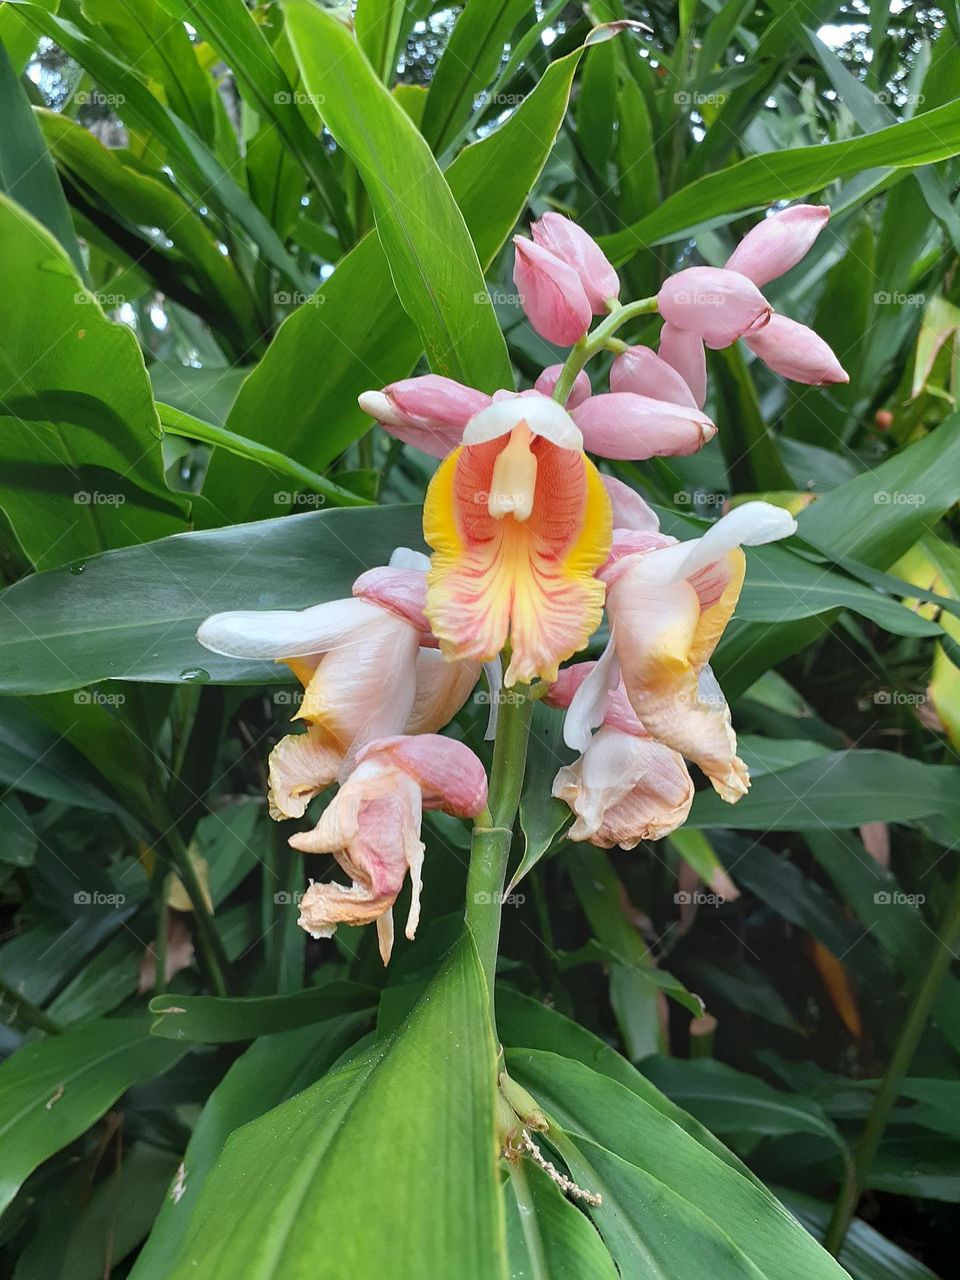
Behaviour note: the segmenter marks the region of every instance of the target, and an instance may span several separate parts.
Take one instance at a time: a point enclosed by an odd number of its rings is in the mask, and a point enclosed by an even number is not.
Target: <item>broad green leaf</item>
[[[358,167],[373,209],[379,235],[400,301],[417,326],[433,371],[490,392],[500,387],[512,387],[512,369],[473,242],[461,212],[422,135],[381,82],[348,29],[336,17],[306,0],[286,0],[284,6],[290,39],[308,91],[321,96],[326,127]]]
[[[234,1134],[205,1184],[184,1235],[181,1252],[168,1280],[202,1275],[211,1280],[243,1273],[245,1279],[340,1280],[343,1276],[372,1277],[389,1272],[406,1280],[434,1274],[465,1280],[506,1280],[505,1236],[494,1124],[495,1047],[486,1009],[486,988],[472,942],[467,937],[455,950],[420,1002],[395,1034],[320,1080],[317,1084]]]
[[[842,1280],[842,1270],[767,1191],[699,1144],[692,1136],[620,1084],[576,1063],[550,1053],[518,1051],[507,1054],[508,1069],[531,1093],[552,1122],[549,1136],[580,1185],[605,1197],[603,1206],[589,1210],[624,1276],[637,1280],[652,1274],[667,1280],[685,1280],[700,1273],[724,1280],[749,1276],[751,1280]]]
[[[505,985],[499,985],[496,998],[498,1031],[505,1045],[512,1049],[528,1048],[542,1050],[575,1060],[622,1085],[684,1130],[721,1160],[746,1177],[755,1180],[745,1164],[697,1120],[677,1106],[625,1058],[597,1036],[555,1010]]]
[[[721,171],[701,177],[667,198],[659,208],[620,232],[601,238],[602,246],[615,264],[626,260],[639,248],[678,240],[707,223],[729,220],[740,213],[778,201],[810,195],[836,179],[875,168],[909,168],[950,158],[960,153],[960,102],[953,102],[869,135],[749,157]]]
[[[69,256],[78,272],[83,273],[83,264],[68,206],[54,167],[34,119],[28,98],[16,75],[5,47],[0,40],[0,117],[6,123],[0,139],[0,190],[24,208],[56,238]]]
[[[176,537],[88,559],[81,574],[66,569],[30,576],[0,594],[0,692],[37,693],[74,688],[107,678],[170,682],[289,683],[289,672],[275,664],[229,660],[208,652],[194,638],[200,622],[216,611],[249,608],[303,608],[321,601],[349,597],[353,581],[366,569],[386,562],[396,545],[422,547],[419,507],[398,506],[314,513]]]
[[[402,0],[358,0],[354,16],[354,25],[358,42],[381,80],[388,86],[392,80],[397,58],[397,47],[405,9]]]
[[[167,1071],[183,1054],[184,1046],[163,1044],[149,1036],[145,1021],[120,1019],[88,1023],[59,1035],[23,1046],[16,1055],[0,1064],[0,1128],[4,1157],[0,1171],[0,1212],[7,1207],[26,1177],[50,1156],[65,1147],[98,1120],[127,1088]]]
[[[179,1248],[183,1229],[204,1183],[231,1133],[314,1083],[356,1039],[368,1021],[365,1015],[355,1014],[329,1021],[322,1021],[255,1041],[236,1061],[206,1101],[183,1158],[183,1176],[166,1197],[148,1239],[133,1268],[131,1280],[166,1280]]]
[[[820,1107],[809,1099],[777,1090],[758,1077],[738,1071],[724,1063],[710,1059],[690,1060],[650,1058],[643,1063],[643,1072],[674,1101],[718,1135],[734,1135],[741,1133],[770,1136],[805,1134],[826,1140],[846,1158],[846,1147],[838,1131]]]
[[[0,197],[0,263],[7,286],[0,309],[0,502],[27,554],[42,569],[113,546],[124,546],[162,536],[184,526],[176,498],[165,489],[159,446],[159,428],[140,349],[131,330],[108,320],[60,247],[42,227],[12,203]]]
[[[398,300],[377,234],[371,232],[339,263],[331,278],[281,325],[266,355],[247,379],[226,425],[237,434],[276,446],[305,465],[321,472],[352,442],[372,427],[356,403],[359,393],[409,375],[423,347],[418,332]],[[444,174],[465,218],[482,264],[486,269],[512,229],[549,154],[565,111],[573,77],[583,52],[582,47],[551,64],[535,88],[500,127],[459,154]],[[213,457],[203,492],[218,508],[241,520],[274,515],[273,488],[247,464],[223,457]],[[277,437],[275,423],[283,423],[283,436]],[[325,356],[319,365],[315,356],[318,350]]]
[[[155,997],[150,1004],[150,1013],[157,1015],[151,1027],[152,1034],[168,1039],[215,1043],[249,1039],[289,1030],[341,1015],[374,1009],[376,1001],[376,991],[354,984],[335,981],[290,994],[255,997],[226,998],[166,994]]]
[[[499,0],[496,4],[478,0],[467,0],[455,25],[432,76],[421,125],[423,135],[433,151],[440,156],[453,143],[471,115],[475,98],[495,76],[499,68],[504,46],[510,40],[513,30],[524,14],[532,10],[531,0]]]
[[[39,709],[20,699],[1,697],[0,702],[0,782],[11,788],[44,798],[99,811],[116,809],[116,803],[103,788],[102,782],[74,746],[38,713]]]
[[[861,1219],[855,1218],[852,1222],[838,1258],[854,1280],[940,1280],[937,1276],[922,1263]],[[824,1238],[834,1206],[792,1189],[783,1188],[777,1192],[783,1202],[816,1238]]]
[[[799,535],[833,559],[854,558],[876,568],[887,569],[943,515],[960,501],[960,415],[953,415],[932,433],[820,498],[799,515]]]
[[[619,1280],[619,1272],[596,1230],[585,1215],[568,1199],[543,1171],[524,1158],[510,1165],[510,1180],[506,1188],[507,1242],[511,1280],[526,1280],[532,1278],[562,1277],[566,1280]]]
[[[872,821],[907,822],[938,814],[960,821],[960,768],[932,765],[894,753],[872,750],[852,750],[834,753],[755,779],[747,796],[735,806],[726,805],[714,792],[698,792],[688,822],[697,827],[734,827],[747,830],[801,830],[836,827],[848,828]]]

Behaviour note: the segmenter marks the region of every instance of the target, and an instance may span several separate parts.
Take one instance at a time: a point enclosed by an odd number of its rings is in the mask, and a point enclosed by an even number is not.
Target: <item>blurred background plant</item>
[[[356,395],[426,368],[495,390],[495,332],[481,270],[521,388],[557,355],[525,322],[510,276],[514,227],[555,208],[598,237],[636,298],[691,261],[719,265],[765,208],[799,198],[832,206],[831,221],[804,262],[766,290],[775,307],[817,328],[852,375],[848,386],[788,385],[739,348],[711,354],[708,410],[720,433],[698,456],[607,466],[657,507],[667,532],[694,533],[728,504],[758,493],[801,514],[798,541],[752,553],[746,591],[716,661],[755,784],[735,810],[699,793],[687,828],[629,853],[569,845],[548,783],[565,755],[556,714],[540,706],[515,858],[524,870],[504,909],[499,1027],[513,1072],[585,1141],[559,1153],[574,1177],[600,1183],[637,1239],[652,1230],[646,1176],[686,1194],[674,1251],[647,1265],[597,1210],[604,1243],[538,1173],[506,1203],[510,1275],[560,1275],[553,1249],[585,1274],[690,1276],[689,1223],[723,1194],[705,1162],[672,1183],[656,1126],[642,1127],[627,1102],[663,1090],[705,1161],[745,1163],[860,1280],[919,1280],[955,1274],[952,1226],[960,1193],[960,985],[950,967],[960,936],[960,629],[958,335],[960,9],[897,4],[683,0],[678,4],[468,2],[463,9],[359,0],[347,50],[307,0],[248,6],[236,0],[48,0],[0,4],[0,261],[0,575],[0,987],[1,1267],[12,1277],[172,1276],[185,1218],[229,1136],[397,1027],[461,928],[467,832],[431,814],[423,927],[383,971],[370,929],[311,942],[295,925],[305,866],[266,815],[264,765],[299,696],[280,671],[217,660],[193,643],[197,622],[223,607],[298,607],[339,595],[397,544],[419,545],[418,506],[435,463],[370,428]],[[747,1226],[716,1276],[801,1275],[753,1251]],[[429,237],[452,192],[476,251],[474,261]],[[480,752],[487,708],[474,700],[456,730]],[[593,26],[627,17],[648,26],[587,45]],[[424,269],[419,283],[404,275],[391,246],[401,234]],[[436,1097],[437,1143],[468,1142]],[[540,1222],[540,1246],[518,1227],[517,1204]],[[646,317],[628,335],[652,344],[660,321]]]

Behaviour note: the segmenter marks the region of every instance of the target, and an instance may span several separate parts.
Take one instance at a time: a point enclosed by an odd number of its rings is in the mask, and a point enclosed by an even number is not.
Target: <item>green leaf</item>
[[[200,622],[216,611],[249,608],[303,608],[321,601],[349,597],[354,579],[367,569],[385,562],[398,544],[421,548],[420,507],[398,506],[315,513],[165,539],[150,544],[89,558],[80,574],[66,569],[30,576],[0,594],[0,692],[35,693],[74,688],[108,678],[170,682],[289,683],[289,672],[276,664],[229,660],[208,652],[194,638]]]
[[[61,731],[54,729],[39,713],[40,709],[20,699],[0,697],[0,781],[8,786],[43,798],[94,810],[114,810],[118,805],[103,788],[101,780]]]
[[[735,806],[726,805],[714,792],[699,792],[687,823],[697,827],[734,827],[746,830],[803,830],[834,827],[849,828],[868,822],[907,822],[938,814],[960,820],[960,768],[931,765],[890,752],[868,750],[831,753],[784,770],[755,779],[747,796]]]
[[[353,1043],[368,1021],[365,1015],[354,1014],[330,1021],[323,1021],[255,1041],[233,1065],[207,1099],[183,1156],[183,1175],[177,1197],[166,1196],[149,1237],[134,1266],[130,1280],[167,1280],[180,1245],[184,1225],[190,1216],[206,1178],[219,1157],[231,1133],[313,1084]]]
[[[559,768],[572,760],[575,753],[565,746],[562,739],[563,713],[539,702],[534,708],[530,732],[527,763],[519,813],[520,825],[525,837],[525,845],[522,857],[511,877],[507,892],[511,893],[524,877],[543,857],[560,831],[572,816],[569,806],[551,795],[552,782]]]
[[[321,139],[314,133],[302,112],[298,97],[250,9],[240,0],[161,0],[162,5],[174,18],[191,23],[222,56],[240,82],[245,101],[255,108],[265,120],[271,121],[286,146],[310,178],[341,234],[348,235],[350,229],[342,194]],[[315,109],[324,105],[322,97]]]
[[[29,816],[15,795],[9,792],[0,799],[0,862],[9,866],[22,867],[29,866],[33,862],[38,841]]]
[[[782,200],[787,200],[817,192],[834,180],[874,168],[909,168],[950,158],[960,153],[960,102],[955,101],[889,128],[855,138],[757,155],[696,180],[667,198],[656,210],[618,233],[601,238],[600,243],[615,265],[628,259],[638,248],[679,240],[707,223],[729,221],[737,214]]]
[[[183,527],[176,500],[164,487],[156,412],[138,343],[128,327],[108,321],[56,240],[13,203],[0,196],[0,266],[6,284],[0,311],[0,502],[29,558],[41,569],[112,547],[147,541]]]
[[[724,1063],[709,1059],[693,1060],[650,1058],[643,1063],[643,1072],[675,1102],[693,1115],[717,1135],[734,1135],[741,1133],[770,1136],[804,1134],[826,1140],[846,1158],[846,1148],[839,1132],[820,1107],[809,1099],[777,1090],[759,1078],[736,1070]]]
[[[879,569],[887,569],[960,500],[960,414],[953,415],[927,436],[823,496],[803,511],[798,518],[799,535],[834,561],[851,557]]]
[[[423,347],[415,326],[399,303],[380,242],[372,232],[339,262],[331,278],[281,325],[266,355],[246,380],[226,425],[242,437],[281,446],[286,454],[321,472],[346,448],[372,425],[356,404],[359,393],[409,375]],[[482,266],[488,266],[515,224],[551,148],[565,112],[573,76],[583,52],[582,47],[551,64],[535,88],[497,130],[461,152],[444,174],[469,226]],[[203,491],[217,508],[240,520],[274,515],[274,489],[247,465],[225,457],[213,457]],[[283,423],[283,435],[278,439],[274,424]],[[315,360],[318,349],[324,353],[322,365]]]
[[[399,1277],[448,1276],[463,1280],[506,1280],[505,1237],[494,1126],[495,1048],[486,1008],[486,986],[472,942],[468,937],[458,946],[397,1034],[320,1080],[316,1085],[234,1134],[205,1184],[184,1236],[182,1251],[168,1280],[202,1275],[209,1280],[241,1274],[248,1280],[303,1277],[324,1280],[393,1274]]]
[[[424,139],[405,112],[379,80],[350,32],[337,18],[307,0],[286,0],[284,6],[290,39],[308,91],[320,96],[327,128],[357,166],[370,199],[381,241],[400,301],[417,326],[433,371],[490,392],[500,387],[512,387],[512,369],[497,319],[488,295],[476,251],[461,212]]]
[[[149,1036],[145,1022],[129,1019],[92,1022],[47,1039],[26,1045],[0,1066],[0,1136],[5,1154],[0,1171],[0,1212],[7,1207],[26,1177],[44,1161],[78,1137],[105,1113],[128,1087],[167,1071],[183,1054],[184,1046],[163,1044]]]
[[[0,41],[0,116],[6,124],[0,139],[0,190],[24,208],[56,238],[71,259],[78,272],[83,273],[83,265],[69,209],[55,169],[36,123],[26,94],[15,73],[4,45]]]
[[[499,68],[504,47],[520,19],[533,8],[529,0],[496,0],[495,4],[483,0],[467,0],[434,71],[424,109],[421,128],[424,137],[434,152],[440,155],[453,144],[472,113],[474,99],[495,76]]]
[[[619,1280],[620,1274],[597,1232],[586,1217],[537,1166],[525,1160],[510,1163],[510,1182],[506,1192],[507,1214],[507,1244],[512,1280],[546,1280],[554,1276],[570,1280]]]
[[[334,981],[291,994],[256,997],[227,998],[165,994],[155,997],[150,1003],[150,1012],[157,1016],[151,1027],[152,1034],[168,1039],[215,1043],[249,1039],[293,1029],[345,1014],[374,1009],[377,991],[351,983]]]
[[[940,1280],[937,1276],[922,1263],[862,1220],[856,1217],[851,1224],[838,1258],[854,1280]],[[801,1192],[779,1188],[777,1193],[784,1203],[816,1238],[824,1238],[834,1206],[816,1199]]]
[[[508,1053],[508,1068],[545,1110],[552,1126],[547,1138],[559,1151],[579,1186],[603,1196],[603,1205],[589,1211],[625,1278],[655,1275],[665,1280],[688,1280],[694,1274],[725,1280],[797,1280],[842,1280],[842,1270],[765,1190],[700,1145],[691,1135],[621,1085],[579,1064],[548,1053],[521,1051]]]

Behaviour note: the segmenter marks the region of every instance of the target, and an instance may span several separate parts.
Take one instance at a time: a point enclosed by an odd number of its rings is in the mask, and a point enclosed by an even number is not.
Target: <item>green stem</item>
[[[9,1005],[11,1010],[3,1019],[7,1022],[19,1022],[50,1034],[58,1034],[64,1029],[56,1020],[5,983],[0,980],[0,1011],[4,1011],[4,1006]]]
[[[891,1113],[900,1094],[903,1081],[907,1075],[920,1039],[960,938],[960,874],[958,874],[940,930],[925,968],[925,975],[902,1026],[893,1053],[865,1124],[854,1156],[853,1172],[841,1188],[823,1244],[835,1257],[839,1254]]]
[[[473,830],[465,917],[474,937],[490,994],[492,1016],[494,987],[505,875],[522,788],[533,702],[522,687],[507,691],[499,707],[497,730],[490,776],[489,805],[478,818]]]
[[[229,958],[207,902],[206,896],[194,863],[183,840],[175,826],[171,826],[166,832],[164,839],[169,858],[179,877],[190,900],[198,947],[207,975],[216,996],[236,994],[239,989]]]
[[[162,994],[165,990],[166,980],[166,965],[169,919],[169,907],[167,901],[168,876],[164,873],[161,877],[160,890],[157,905],[157,919],[154,948],[155,966],[154,995]]]
[[[616,304],[614,310],[572,348],[554,388],[553,398],[561,404],[566,404],[576,378],[589,360],[608,345],[619,328],[637,316],[656,313],[658,309],[656,297],[648,297],[623,306]]]

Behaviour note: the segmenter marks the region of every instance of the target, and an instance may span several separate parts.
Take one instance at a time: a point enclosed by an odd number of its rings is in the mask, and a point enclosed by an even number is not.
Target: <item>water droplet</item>
[[[69,566],[69,572],[73,575],[79,575],[85,570],[85,563],[80,563]]]
[[[196,667],[183,669],[179,674],[180,681],[189,682],[204,682],[209,681],[210,677],[209,672],[202,668]]]

